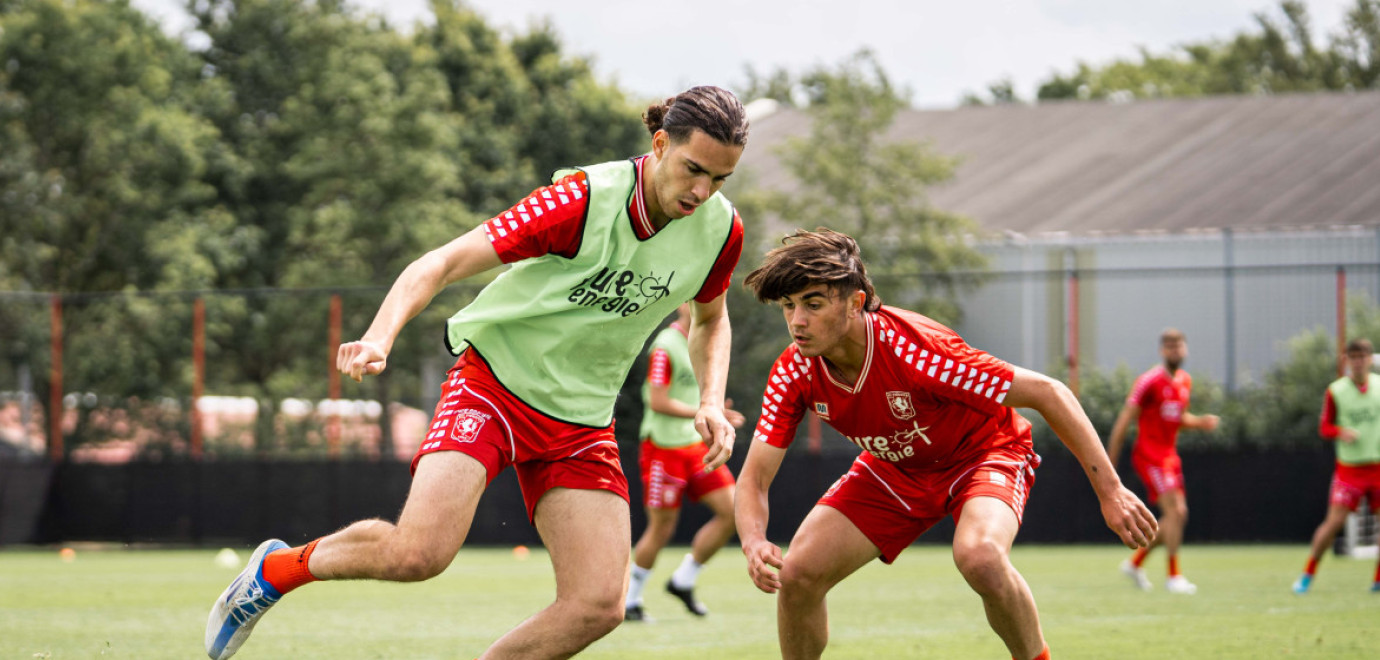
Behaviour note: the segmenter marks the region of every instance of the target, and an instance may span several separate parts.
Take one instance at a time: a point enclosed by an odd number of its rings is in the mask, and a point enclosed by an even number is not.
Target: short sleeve
[[[668,352],[661,348],[656,348],[651,352],[647,378],[649,383],[655,386],[670,386],[673,373],[673,366]]]
[[[992,415],[1005,414],[1004,401],[1011,387],[1015,369],[1010,364],[985,352],[970,346],[955,334],[921,334],[921,355],[917,358],[916,367],[924,376],[918,383],[930,394],[957,402]]]
[[[550,254],[573,258],[579,250],[588,203],[588,187],[585,172],[577,171],[548,186],[539,188],[513,207],[485,222],[483,226],[486,234],[502,262],[509,263]]]
[[[764,392],[761,412],[754,434],[754,440],[764,442],[774,447],[785,448],[793,442],[800,422],[804,415],[808,380],[804,377],[805,367],[804,362],[794,348],[790,346],[778,359],[773,367]]]

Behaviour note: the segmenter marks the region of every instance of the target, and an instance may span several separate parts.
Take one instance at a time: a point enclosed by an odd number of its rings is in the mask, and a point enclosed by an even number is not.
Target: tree
[[[122,2],[35,0],[4,5],[0,17],[0,173],[0,283],[21,291],[114,293],[124,290],[155,290],[177,285],[187,267],[213,259],[216,252],[194,253],[159,248],[166,236],[193,237],[190,243],[214,244],[227,218],[206,178],[213,170],[237,166],[220,151],[217,130],[193,110],[200,67],[178,42],[165,36],[154,23]],[[186,390],[185,345],[156,338],[186,335],[176,329],[184,318],[150,299],[134,299],[125,304],[107,296],[68,301],[67,345],[82,358],[65,364],[68,389],[99,389],[138,397],[171,396]],[[31,367],[40,388],[46,387],[46,355],[36,349],[47,345],[46,314],[23,314],[33,307],[4,305],[0,327],[14,328],[24,354],[10,357]]]
[[[1057,74],[1040,85],[1038,96],[1040,100],[1178,97],[1230,94],[1298,92],[1376,88],[1380,71],[1380,0],[1357,0],[1346,16],[1342,33],[1330,37],[1330,45],[1324,49],[1317,45],[1306,6],[1295,0],[1281,1],[1278,18],[1262,12],[1254,15],[1257,31],[1244,31],[1225,41],[1213,40],[1182,45],[1160,56],[1142,48],[1139,61],[1117,60],[1099,67],[1080,62],[1072,74]]]
[[[884,300],[915,308],[948,323],[957,320],[959,280],[953,274],[984,268],[986,261],[967,241],[978,232],[977,225],[967,218],[936,208],[929,203],[925,190],[952,177],[959,159],[940,155],[925,143],[897,140],[887,135],[898,112],[908,106],[903,92],[895,89],[871,52],[862,50],[833,69],[819,68],[800,77],[796,93],[808,102],[805,111],[811,120],[809,136],[787,138],[778,150],[779,161],[795,181],[791,191],[750,191],[742,205],[806,228],[826,226],[859,238],[873,268],[872,275]]]

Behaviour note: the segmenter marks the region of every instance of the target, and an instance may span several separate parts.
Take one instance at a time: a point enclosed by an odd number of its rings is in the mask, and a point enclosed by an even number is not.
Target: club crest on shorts
[[[470,443],[475,441],[485,422],[491,419],[491,415],[472,409],[465,409],[457,412],[452,430],[451,439],[458,443]]]
[[[888,391],[887,397],[891,412],[895,417],[905,420],[913,418],[916,414],[912,402],[910,393],[905,391]]]

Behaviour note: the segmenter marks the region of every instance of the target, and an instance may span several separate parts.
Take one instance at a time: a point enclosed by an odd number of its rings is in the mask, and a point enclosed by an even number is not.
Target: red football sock
[[[1311,576],[1316,574],[1319,562],[1319,559],[1314,557],[1310,557],[1304,570],[1304,573]],[[1380,572],[1380,566],[1376,569]]]
[[[1145,560],[1149,552],[1149,547],[1144,547],[1136,550],[1131,558],[1131,562],[1135,567],[1140,568]]]
[[[1378,560],[1374,577],[1374,582],[1380,583],[1380,562]]]
[[[1048,646],[1046,646],[1039,655],[1030,660],[1051,660],[1051,655]],[[1019,660],[1017,659],[1013,657],[1013,660]]]
[[[304,546],[276,551],[265,556],[262,570],[265,579],[281,593],[285,594],[305,584],[319,580],[307,569],[309,559],[320,539],[316,539]]]
[[[1180,575],[1177,555],[1170,555],[1168,559],[1168,571],[1169,577],[1174,577]]]

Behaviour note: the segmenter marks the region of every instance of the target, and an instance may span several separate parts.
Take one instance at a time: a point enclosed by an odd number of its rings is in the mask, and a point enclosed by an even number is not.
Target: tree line
[[[1355,0],[1345,15],[1339,31],[1319,40],[1305,1],[1282,0],[1274,12],[1258,12],[1253,15],[1254,26],[1229,37],[1183,43],[1159,54],[1141,47],[1138,58],[1125,58],[1102,64],[1078,63],[1071,72],[1053,74],[1038,85],[1036,101],[1073,100],[1119,100],[1208,96],[1215,95],[1367,90],[1380,88],[1380,0]],[[962,101],[968,104],[1023,103],[1009,78],[988,83],[986,94],[967,93]]]

